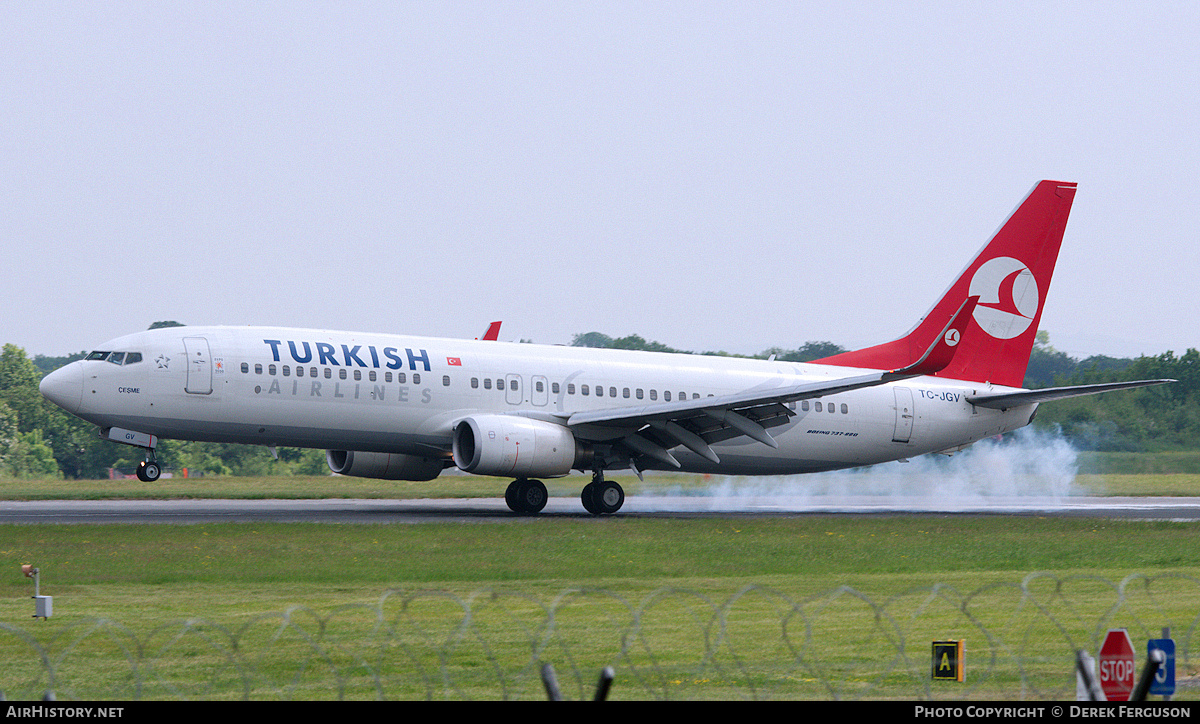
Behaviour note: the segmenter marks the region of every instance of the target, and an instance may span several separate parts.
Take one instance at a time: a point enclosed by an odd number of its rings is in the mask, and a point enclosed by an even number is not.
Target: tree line
[[[1200,352],[1192,348],[1180,357],[1172,353],[1134,358],[1090,357],[1079,361],[1053,348],[1045,332],[1039,332],[1024,385],[1031,388],[1157,378],[1177,378],[1177,384],[1058,401],[1041,406],[1035,425],[1058,428],[1078,449],[1102,451],[1200,450]],[[0,353],[0,478],[107,478],[113,469],[129,475],[144,457],[143,450],[98,439],[95,426],[63,411],[43,398],[37,387],[45,374],[85,356],[86,352],[60,357],[35,356],[31,358],[18,346],[6,343]],[[324,451],[280,448],[278,460],[260,446],[161,440],[156,456],[165,470],[192,475],[326,475]],[[830,341],[808,342],[795,348],[772,348],[755,355],[731,355],[723,351],[689,352],[635,335],[614,338],[595,331],[575,335],[571,345],[674,353],[739,356],[803,363],[847,351]],[[158,322],[154,326],[181,326],[174,322]]]

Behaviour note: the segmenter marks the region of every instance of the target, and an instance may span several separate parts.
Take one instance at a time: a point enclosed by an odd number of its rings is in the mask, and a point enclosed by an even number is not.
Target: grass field
[[[1106,627],[1129,627],[1136,642],[1170,625],[1181,642],[1180,678],[1198,673],[1187,652],[1200,612],[1200,551],[1197,524],[1000,516],[804,516],[761,519],[545,518],[505,524],[342,525],[234,524],[179,526],[0,526],[0,617],[0,690],[11,698],[35,697],[48,684],[47,661],[63,698],[542,698],[536,663],[553,660],[571,697],[587,697],[595,672],[609,663],[619,670],[612,698],[1033,698],[1074,696],[1071,660],[1075,648],[1096,649]],[[498,495],[504,482],[455,475],[429,483],[392,483],[344,478],[163,480],[152,486],[134,481],[0,481],[0,498],[116,497],[414,497]],[[1073,491],[1123,495],[1193,495],[1200,482],[1189,474],[1081,475]],[[965,689],[928,684],[930,640],[966,637],[972,667]],[[32,622],[32,583],[18,572],[22,562],[41,567],[43,593],[54,596],[55,616]],[[631,495],[704,483],[691,476],[621,480]],[[551,495],[577,496],[578,478],[550,483]]]
[[[539,698],[534,659],[557,662],[577,697],[586,697],[590,678],[605,664],[643,673],[614,691],[614,698],[828,698],[832,696],[1035,698],[1026,679],[1038,680],[1052,699],[1070,690],[1071,654],[1077,646],[1094,650],[1105,627],[1127,626],[1142,638],[1168,625],[1189,639],[1200,605],[1200,569],[1194,524],[995,517],[880,517],[806,516],[766,520],[542,519],[507,525],[387,525],[6,526],[0,529],[0,558],[12,573],[0,586],[0,622],[22,633],[0,633],[0,686],[10,698],[37,697],[47,677],[30,676],[33,639],[54,663],[57,687],[63,698],[376,698]],[[960,637],[969,639],[974,662],[990,661],[984,677],[974,668],[971,690],[932,691],[921,677],[928,640]],[[55,617],[31,623],[30,582],[17,573],[21,562],[35,562],[43,571],[43,593],[55,596]],[[232,649],[251,659],[236,676],[227,670]],[[408,665],[382,666],[398,648]],[[1031,571],[1049,574],[1027,585]],[[1180,671],[1196,674],[1185,657]]]

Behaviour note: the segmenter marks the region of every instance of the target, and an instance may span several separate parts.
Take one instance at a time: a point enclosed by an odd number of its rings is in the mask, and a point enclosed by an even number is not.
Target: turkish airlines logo
[[[993,337],[1000,339],[1012,339],[1024,333],[1032,323],[1039,309],[1040,297],[1037,284],[1031,271],[1022,262],[1010,257],[998,257],[989,260],[979,267],[971,279],[968,296],[978,295],[980,299],[973,313],[973,317],[983,330]]]
[[[961,338],[960,332],[956,329],[949,329],[946,333],[944,337],[945,344],[950,347],[957,346]]]

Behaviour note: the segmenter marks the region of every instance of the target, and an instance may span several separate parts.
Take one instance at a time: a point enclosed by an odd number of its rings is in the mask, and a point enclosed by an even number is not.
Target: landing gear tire
[[[144,461],[139,464],[136,472],[138,479],[144,482],[154,482],[160,478],[161,470],[156,461]]]
[[[521,514],[536,514],[543,510],[548,500],[548,493],[544,484],[539,480],[520,479],[512,482],[508,487],[505,494],[505,502],[512,511]]]
[[[600,480],[588,484],[581,494],[581,500],[586,510],[593,515],[610,515],[615,513],[623,506],[625,495],[620,485],[616,482]]]
[[[588,483],[583,489],[581,493],[581,501],[586,511],[593,515],[600,515],[600,509],[596,507],[594,491],[596,487],[594,483]]]

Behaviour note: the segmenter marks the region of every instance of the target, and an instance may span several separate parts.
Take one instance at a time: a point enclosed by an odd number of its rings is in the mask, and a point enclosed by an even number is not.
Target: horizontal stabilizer
[[[966,398],[969,403],[977,406],[994,409],[1006,409],[1036,403],[1102,393],[1112,391],[1172,383],[1176,381],[1172,379],[1156,379],[1124,382],[1050,388],[1007,393],[971,396]]]

